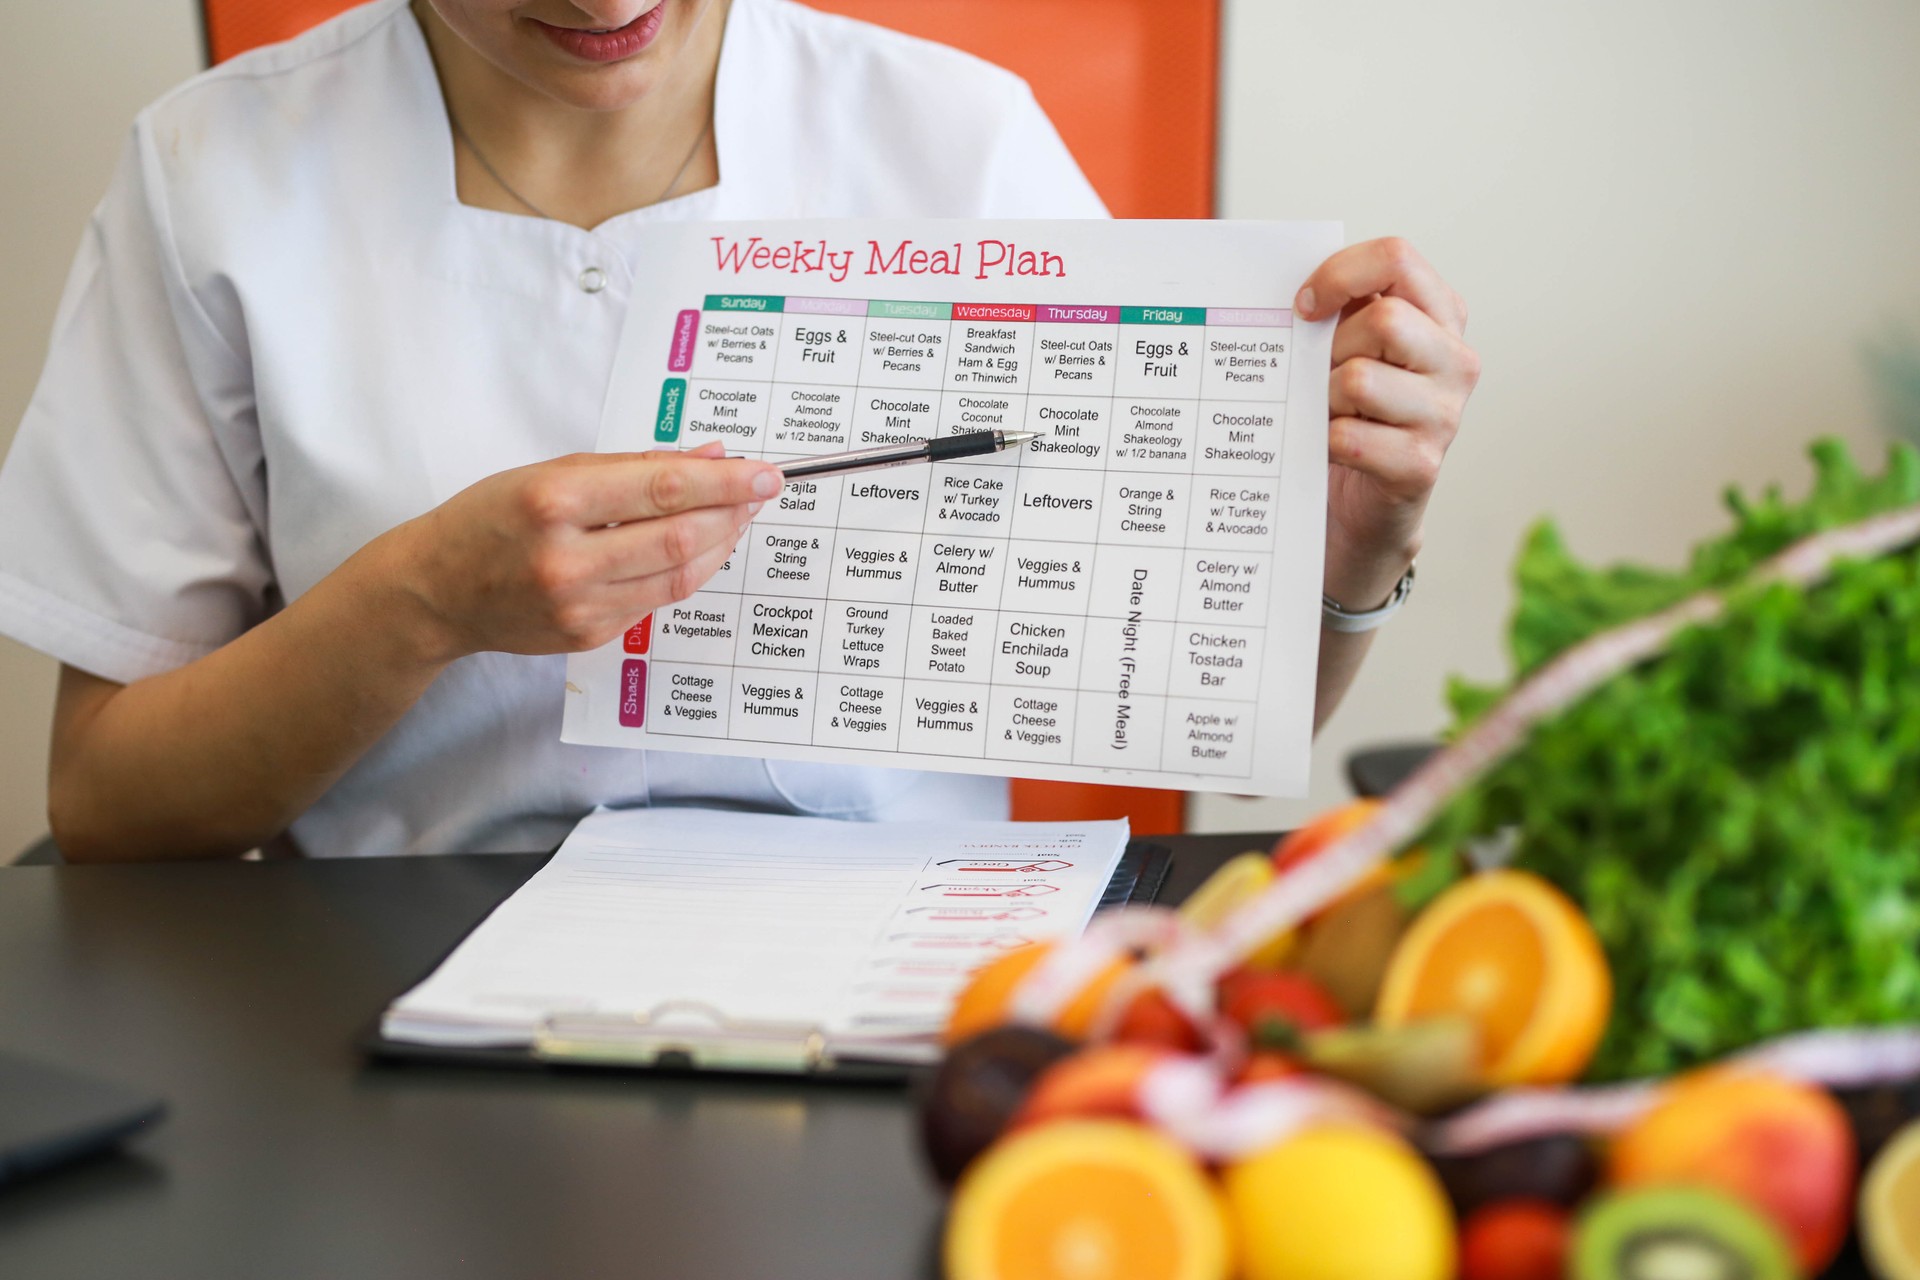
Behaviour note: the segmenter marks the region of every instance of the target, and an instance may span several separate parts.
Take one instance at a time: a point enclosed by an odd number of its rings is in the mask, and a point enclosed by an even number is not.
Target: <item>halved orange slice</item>
[[[1578,907],[1550,883],[1525,871],[1503,870],[1473,875],[1435,900],[1415,921],[1394,952],[1377,1004],[1376,1021],[1390,1027],[1432,1017],[1465,1016],[1479,1028],[1486,1082],[1496,1085],[1563,1083],[1576,1077],[1587,1067],[1606,1027],[1612,999],[1611,975],[1597,937]]]
[[[1107,1119],[1051,1123],[1001,1139],[967,1170],[953,1200],[944,1243],[948,1280],[1223,1280],[1229,1269],[1229,1243],[1220,1195],[1195,1160],[1170,1140],[1141,1125]]]

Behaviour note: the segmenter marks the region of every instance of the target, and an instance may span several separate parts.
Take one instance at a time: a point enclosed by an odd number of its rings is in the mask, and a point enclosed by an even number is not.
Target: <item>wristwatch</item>
[[[1415,580],[1415,566],[1411,564],[1396,585],[1385,603],[1374,609],[1362,612],[1350,611],[1324,593],[1322,597],[1323,626],[1328,630],[1345,633],[1358,633],[1373,630],[1382,625],[1400,609],[1412,592]]]

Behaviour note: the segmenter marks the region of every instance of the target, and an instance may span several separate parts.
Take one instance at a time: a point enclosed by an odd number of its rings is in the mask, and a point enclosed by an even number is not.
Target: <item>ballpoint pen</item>
[[[780,468],[788,481],[824,477],[918,462],[934,462],[985,455],[1017,447],[1042,436],[1040,432],[988,430],[880,446],[781,463]]]

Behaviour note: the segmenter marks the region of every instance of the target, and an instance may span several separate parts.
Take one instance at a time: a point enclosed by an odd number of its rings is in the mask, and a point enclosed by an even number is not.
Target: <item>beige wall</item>
[[[55,303],[87,216],[106,186],[133,115],[147,102],[200,67],[199,34],[190,0],[97,0],[85,6],[9,4],[0,57],[0,449],[9,443],[38,376]],[[46,738],[55,668],[49,660],[0,638],[0,863],[44,832]]]
[[[1526,523],[1551,510],[1583,552],[1668,559],[1719,522],[1715,495],[1726,481],[1803,483],[1802,443],[1820,431],[1875,438],[1857,346],[1887,316],[1920,313],[1920,82],[1920,8],[1897,0],[1834,6],[1704,0],[1684,5],[1634,0],[1600,9],[1469,0],[1444,5],[1384,0],[1365,5],[1229,0],[1223,197],[1231,217],[1343,217],[1353,238],[1395,232],[1414,238],[1470,299],[1487,373],[1435,507],[1417,600],[1383,636],[1360,686],[1322,739],[1315,800],[1339,795],[1338,762],[1352,744],[1432,731],[1446,672],[1498,673],[1507,563]],[[189,0],[96,0],[81,23],[59,6],[14,6],[0,59],[0,445],[30,394],[65,265],[135,109],[198,64]],[[0,640],[0,857],[41,831],[50,663]],[[1213,829],[1271,826],[1297,818],[1301,805],[1203,798],[1197,816]]]
[[[1433,507],[1417,596],[1380,638],[1365,673],[1317,746],[1314,799],[1323,804],[1345,793],[1339,764],[1352,745],[1436,729],[1446,674],[1501,675],[1508,567],[1524,527],[1553,512],[1580,554],[1676,561],[1691,541],[1722,526],[1717,494],[1730,481],[1804,488],[1803,443],[1821,432],[1850,437],[1877,457],[1882,447],[1857,349],[1890,315],[1920,316],[1920,7],[1901,0],[1821,6],[1773,2],[1630,0],[1600,7],[1490,0],[1375,0],[1367,4],[1245,0],[1229,4],[1223,207],[1231,217],[1339,216],[1353,239],[1398,232],[1418,243],[1469,300],[1485,373]],[[1266,828],[1298,819],[1302,805],[1207,797],[1197,814],[1212,830]]]

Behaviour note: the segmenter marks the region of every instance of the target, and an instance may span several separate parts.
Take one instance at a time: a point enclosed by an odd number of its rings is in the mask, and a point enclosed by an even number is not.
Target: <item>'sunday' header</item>
[[[836,247],[824,238],[769,242],[756,235],[742,240],[734,237],[712,236],[717,270],[738,275],[744,270],[785,272],[797,276],[819,274],[836,283],[844,282],[857,266],[862,276],[960,276],[969,270],[974,280],[1002,277],[1068,277],[1064,255],[995,238],[980,238],[968,246],[961,240],[938,246],[923,246],[908,238],[891,243],[870,239],[851,247]]]

